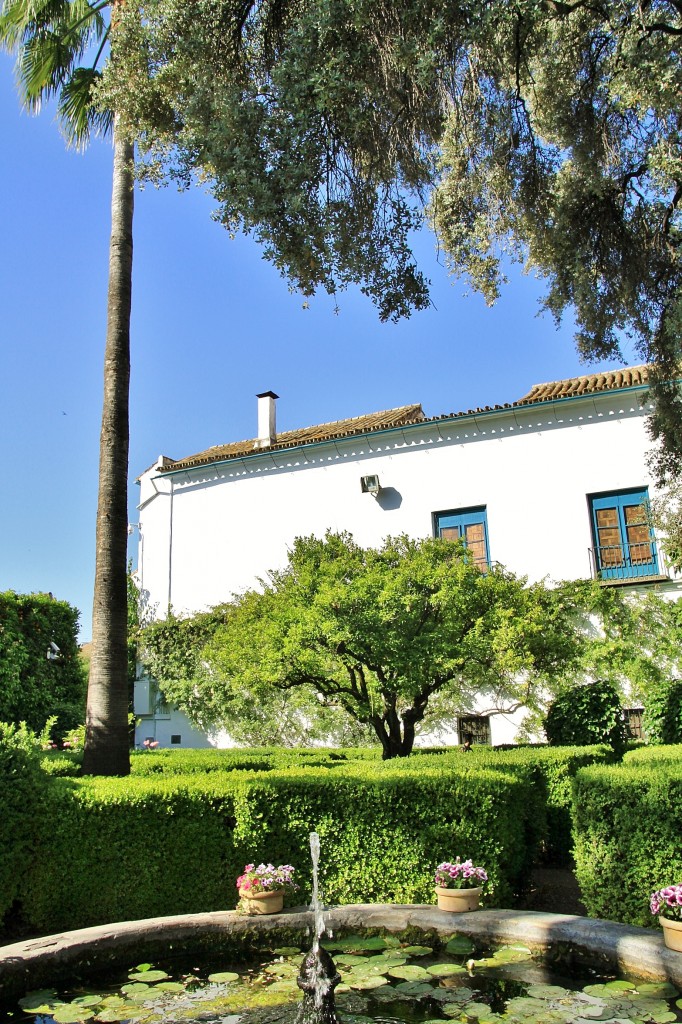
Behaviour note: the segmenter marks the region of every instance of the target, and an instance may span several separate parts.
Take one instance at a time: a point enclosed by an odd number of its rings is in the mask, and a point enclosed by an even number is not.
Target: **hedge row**
[[[576,874],[589,915],[637,925],[655,924],[647,906],[651,892],[666,885],[682,881],[682,855],[679,808],[682,804],[682,759],[672,758],[659,762],[637,750],[629,755],[626,764],[615,766],[590,766],[579,771],[575,779],[574,804]]]
[[[401,770],[376,771],[377,766],[357,761],[342,773],[320,767],[148,778],[110,779],[50,778],[47,784],[47,808],[38,821],[34,856],[22,871],[21,908],[26,927],[41,933],[133,918],[231,908],[236,904],[235,879],[248,861],[292,862],[299,871],[303,888],[292,902],[305,903],[310,895],[309,833],[316,830],[321,837],[324,896],[331,904],[369,901],[433,902],[433,869],[442,860],[469,856],[490,871],[488,906],[508,906],[521,879],[526,878],[532,853],[527,844],[530,786],[523,777],[482,769],[455,773],[450,767],[402,762]]]
[[[466,754],[458,749],[439,756],[447,763],[469,767],[484,767],[523,775],[531,784],[531,826],[530,843],[539,843],[542,860],[546,863],[565,865],[572,862],[572,782],[578,770],[590,764],[611,762],[616,758],[613,749],[607,745],[597,745],[586,747],[552,747],[539,745],[498,748],[475,746]]]
[[[623,758],[623,763],[628,764],[677,763],[682,764],[682,744],[674,744],[676,745],[641,746],[629,751]]]
[[[379,760],[381,756],[381,747],[344,749],[322,748],[259,748],[197,749],[175,750],[165,748],[160,750],[135,752],[131,756],[131,771],[133,775],[148,776],[161,774],[168,775],[178,775],[240,770],[268,771],[284,767],[328,767],[357,760]]]

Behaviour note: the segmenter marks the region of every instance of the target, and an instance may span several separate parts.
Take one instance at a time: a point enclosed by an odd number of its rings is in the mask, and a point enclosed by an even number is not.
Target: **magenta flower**
[[[650,910],[653,915],[675,920],[682,920],[682,884],[675,884],[663,888],[652,893],[650,897]]]
[[[458,889],[479,887],[488,880],[487,872],[481,867],[475,867],[470,859],[463,862],[458,857],[454,863],[444,862],[437,867],[434,879],[435,884],[441,887]]]
[[[241,890],[252,890],[256,892],[265,892],[283,889],[297,890],[299,887],[294,880],[295,869],[290,865],[281,865],[277,867],[271,864],[261,864],[256,867],[252,864],[247,864],[242,875],[237,878],[236,887]]]

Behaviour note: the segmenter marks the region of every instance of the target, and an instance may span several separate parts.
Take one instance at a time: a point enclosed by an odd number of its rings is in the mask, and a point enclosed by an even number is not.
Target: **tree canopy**
[[[491,709],[510,711],[535,702],[544,677],[577,658],[581,643],[570,600],[540,584],[530,585],[497,565],[482,573],[461,543],[435,539],[388,538],[379,548],[361,548],[349,535],[328,533],[324,539],[298,538],[294,543],[285,569],[270,573],[261,591],[249,591],[237,599],[196,657],[204,667],[203,673],[191,672],[191,699],[186,688],[163,689],[196,719],[228,726],[235,699],[258,706],[279,692],[295,703],[302,694],[315,704],[341,711],[380,740],[385,758],[410,754],[420,723],[437,724],[474,709],[482,696]]]
[[[507,259],[518,260],[547,281],[546,307],[558,320],[568,309],[576,315],[578,351],[587,359],[620,357],[619,342],[628,335],[643,359],[655,366],[653,435],[664,442],[657,464],[661,477],[678,472],[682,407],[675,381],[679,372],[682,317],[680,248],[682,165],[680,124],[682,5],[678,0],[573,0],[497,0],[438,3],[433,0],[273,0],[263,3],[228,0],[146,0],[121,7],[117,52],[103,94],[147,153],[149,177],[170,176],[187,185],[196,175],[206,181],[218,202],[217,217],[231,230],[255,231],[267,254],[305,296],[321,286],[333,293],[355,281],[375,300],[382,318],[397,318],[428,304],[428,286],[411,256],[410,233],[427,211],[451,269],[492,302],[498,296]]]

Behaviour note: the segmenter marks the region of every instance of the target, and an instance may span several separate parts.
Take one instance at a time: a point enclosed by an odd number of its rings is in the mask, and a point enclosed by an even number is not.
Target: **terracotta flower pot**
[[[242,908],[247,915],[261,915],[278,913],[282,911],[285,892],[283,889],[277,890],[255,892],[250,890],[240,889],[239,892]]]
[[[456,889],[436,886],[435,891],[437,895],[438,903],[438,908],[445,911],[457,913],[473,911],[478,909],[482,887],[474,888]]]
[[[682,952],[682,921],[667,919],[659,915],[659,922],[663,929],[665,945],[669,948],[676,951]]]

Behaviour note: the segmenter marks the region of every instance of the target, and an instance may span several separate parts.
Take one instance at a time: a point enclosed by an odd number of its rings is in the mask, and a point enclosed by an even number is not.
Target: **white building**
[[[419,404],[277,434],[275,393],[258,395],[258,437],[230,443],[177,460],[163,456],[141,476],[138,580],[155,615],[192,613],[222,602],[286,562],[287,548],[296,536],[348,530],[361,545],[376,545],[389,534],[463,536],[481,562],[494,561],[533,580],[599,577],[608,585],[655,586],[676,594],[681,587],[669,574],[643,510],[654,489],[647,467],[647,368],[642,366],[533,386],[527,394],[511,404],[427,417]],[[152,737],[162,745],[199,746],[210,742],[176,712],[154,713],[148,683],[140,683],[136,697],[136,712],[144,714],[137,741]],[[478,723],[494,743],[511,741],[516,731],[515,721],[492,715],[489,722]]]

